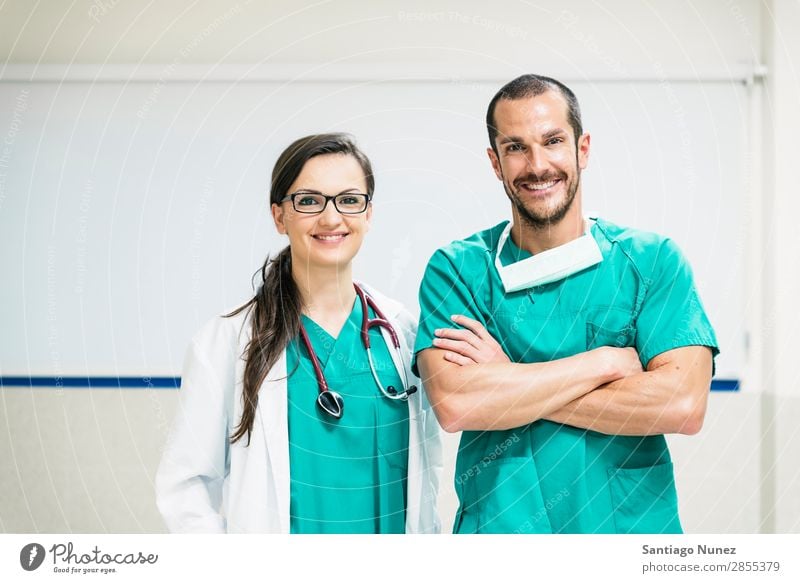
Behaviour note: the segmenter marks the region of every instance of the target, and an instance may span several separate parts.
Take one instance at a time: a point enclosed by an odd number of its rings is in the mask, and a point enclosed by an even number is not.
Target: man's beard
[[[567,194],[563,201],[556,207],[548,211],[546,215],[535,214],[527,209],[518,195],[519,187],[514,192],[505,179],[502,182],[507,195],[514,205],[523,223],[537,230],[554,226],[564,219],[574,201],[580,182],[580,170],[578,170],[575,182],[568,186]],[[520,184],[524,182],[534,183],[543,182],[554,179],[560,179],[566,183],[566,176],[546,176],[541,178],[529,174],[516,180],[515,183]]]

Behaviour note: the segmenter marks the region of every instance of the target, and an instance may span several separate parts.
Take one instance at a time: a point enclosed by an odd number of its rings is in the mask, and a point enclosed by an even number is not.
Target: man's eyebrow
[[[566,131],[561,128],[554,128],[544,133],[541,138],[544,142],[554,137],[567,135]],[[524,143],[524,138],[517,136],[504,136],[497,139],[499,145],[503,145],[511,143]]]
[[[562,135],[566,135],[566,132],[560,128],[556,128],[544,133],[542,137],[545,141],[557,136]]]
[[[524,138],[517,136],[505,136],[498,139],[498,143],[501,145],[509,143],[524,143]]]

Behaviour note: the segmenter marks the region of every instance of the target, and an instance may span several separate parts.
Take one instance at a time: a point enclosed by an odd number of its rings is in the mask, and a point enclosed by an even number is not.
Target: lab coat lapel
[[[398,371],[405,369],[409,383],[414,384],[419,388],[416,392],[409,396],[407,403],[409,410],[408,474],[407,487],[406,533],[419,533],[425,530],[422,524],[423,503],[422,484],[427,478],[423,449],[425,441],[424,429],[425,419],[422,409],[421,394],[422,386],[419,380],[415,377],[410,369],[410,363],[405,363],[400,354],[406,352],[402,347],[408,346],[405,331],[396,318],[396,312],[389,313],[383,303],[379,302],[379,306],[384,312],[398,335],[402,350],[394,350],[391,337],[385,329],[381,327],[381,332],[387,345],[392,347],[389,351],[394,364]]]
[[[290,479],[288,425],[286,363],[286,353],[284,349],[276,363],[270,371],[259,392],[258,409],[262,423],[264,440],[271,471],[270,475],[274,483],[277,501],[281,532],[289,533]]]

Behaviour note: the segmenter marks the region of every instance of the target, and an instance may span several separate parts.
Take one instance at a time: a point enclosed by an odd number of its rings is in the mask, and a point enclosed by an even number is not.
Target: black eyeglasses
[[[364,212],[371,200],[372,196],[368,194],[353,192],[345,192],[332,196],[310,191],[299,191],[288,195],[280,202],[285,202],[291,200],[294,210],[300,213],[313,214],[317,214],[324,211],[329,201],[333,201],[334,206],[339,213],[344,214],[359,214]]]

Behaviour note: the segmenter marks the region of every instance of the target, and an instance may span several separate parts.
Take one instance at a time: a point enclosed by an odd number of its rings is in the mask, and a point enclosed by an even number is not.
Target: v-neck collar
[[[510,235],[500,253],[500,261],[503,266],[509,265],[523,260],[533,256],[533,254],[528,251],[517,246]]]
[[[306,314],[301,314],[301,320],[306,329],[312,346],[323,370],[325,369],[329,360],[330,356],[336,349],[339,344],[346,342],[350,335],[360,333],[362,316],[361,317],[362,308],[357,296],[350,313],[336,337],[331,334]]]

